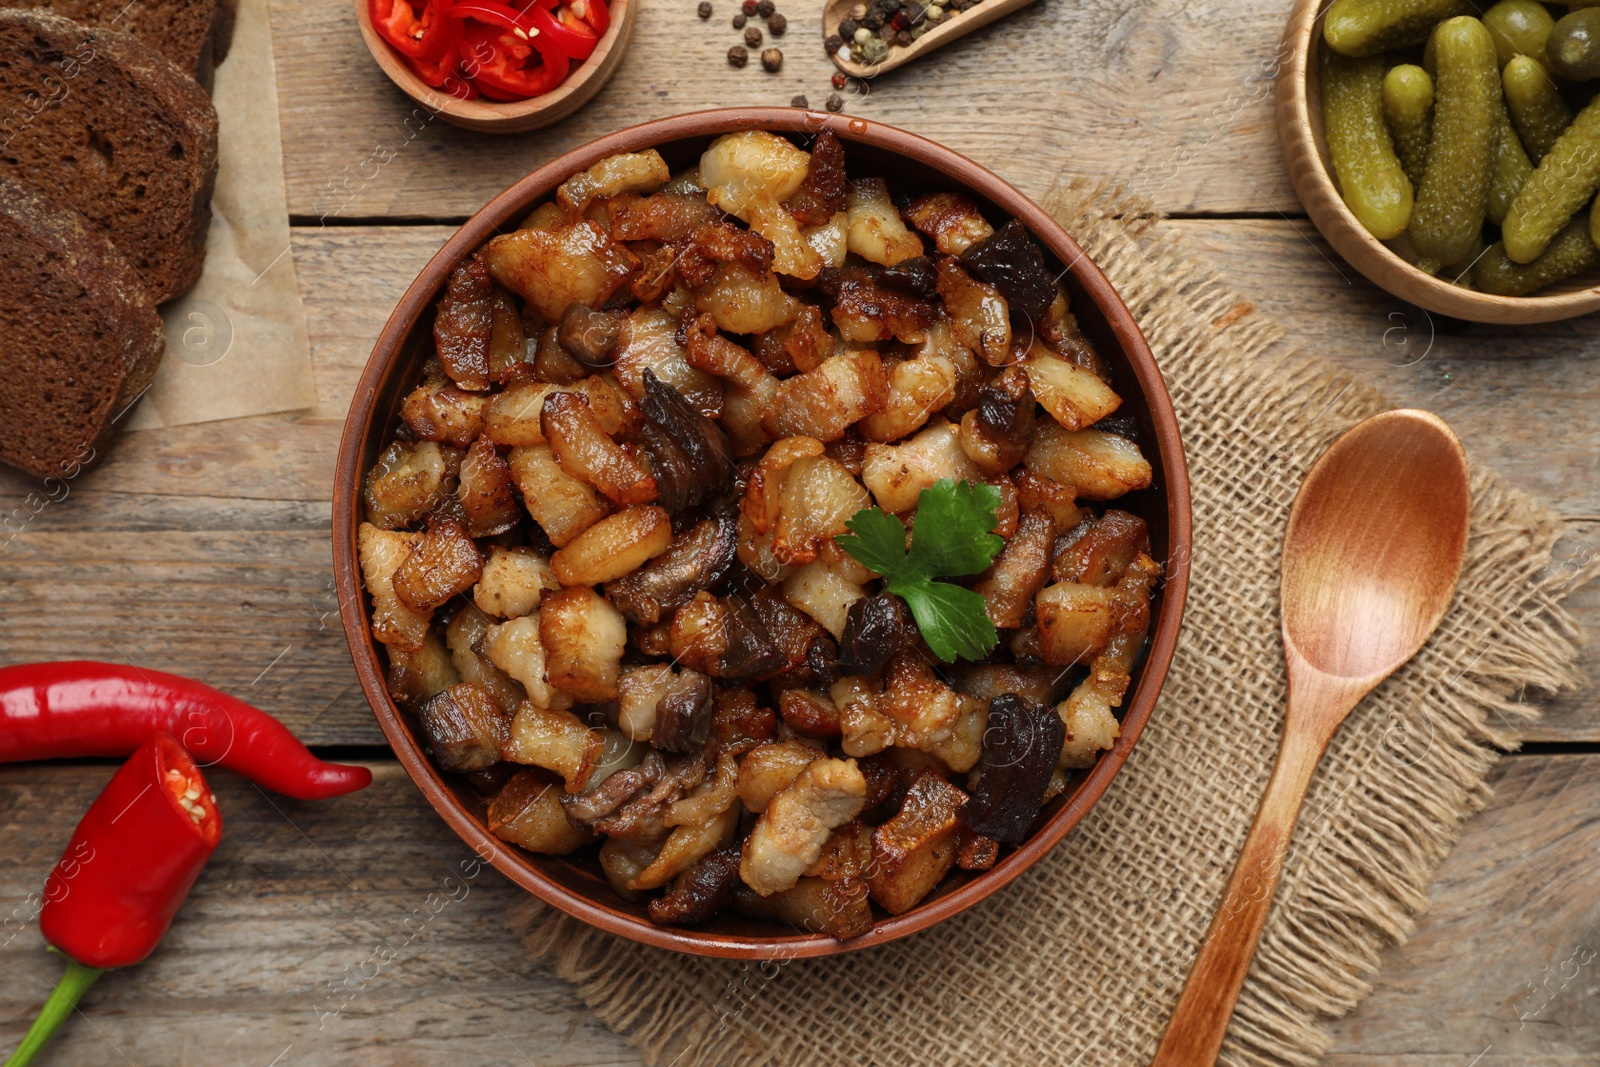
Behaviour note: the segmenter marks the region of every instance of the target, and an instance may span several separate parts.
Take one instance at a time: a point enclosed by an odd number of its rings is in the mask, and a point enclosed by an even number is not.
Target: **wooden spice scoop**
[[[875,64],[856,63],[835,54],[831,56],[836,66],[846,74],[857,78],[868,79],[887,72],[972,32],[999,18],[1030,4],[1035,0],[984,0],[976,6],[947,18],[944,22],[920,36],[908,47],[892,47],[884,60]],[[823,13],[823,39],[839,32],[840,23],[846,18],[851,7],[869,0],[827,0]]]
[[[1462,566],[1471,503],[1467,464],[1460,442],[1442,419],[1421,410],[1396,410],[1368,418],[1342,435],[1314,465],[1291,508],[1281,568],[1282,633],[1288,672],[1287,716],[1278,759],[1256,818],[1151,1067],[1208,1067],[1215,1062],[1270,908],[1297,818],[1316,766],[1341,723],[1363,697],[1415,654],[1439,623],[1454,594]]]

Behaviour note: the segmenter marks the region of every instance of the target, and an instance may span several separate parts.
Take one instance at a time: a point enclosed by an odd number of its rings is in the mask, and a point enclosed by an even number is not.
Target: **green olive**
[[[1600,8],[1580,8],[1570,12],[1556,23],[1547,43],[1548,64],[1559,76],[1578,81],[1600,78]]]
[[[1499,63],[1502,67],[1516,55],[1527,56],[1545,63],[1546,41],[1556,23],[1546,8],[1535,0],[1501,0],[1486,11],[1482,18],[1495,41]]]

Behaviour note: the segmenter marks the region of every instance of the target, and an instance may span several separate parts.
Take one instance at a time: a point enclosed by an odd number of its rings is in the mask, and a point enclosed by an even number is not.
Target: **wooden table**
[[[506,140],[466,134],[412,110],[364,52],[347,2],[275,0],[273,17],[294,259],[309,314],[318,401],[312,411],[125,435],[104,467],[73,482],[68,500],[42,509],[0,552],[0,658],[7,662],[86,656],[131,661],[202,677],[271,710],[323,751],[372,763],[376,786],[335,804],[294,804],[227,775],[214,776],[231,831],[158,955],[136,972],[106,978],[48,1056],[50,1064],[395,1065],[454,1063],[637,1064],[637,1055],[587,1014],[564,985],[527,963],[503,921],[521,894],[490,870],[460,900],[398,934],[468,851],[431,813],[389,755],[355,683],[339,625],[329,566],[329,493],[339,430],[356,375],[399,292],[463,218],[532,166],[595,136],[644,119],[724,104],[785,103],[800,92],[819,106],[831,90],[814,10],[791,9],[782,73],[727,67],[732,0],[701,23],[690,0],[643,0],[634,44],[615,79],[590,106],[555,129]],[[847,91],[847,110],[941,139],[1037,196],[1059,172],[1134,179],[1173,220],[1163,228],[1290,328],[1294,343],[1374,379],[1395,402],[1435,409],[1458,429],[1472,454],[1575,521],[1563,555],[1581,561],[1600,545],[1600,318],[1512,331],[1438,321],[1387,298],[1336,258],[1301,214],[1281,167],[1268,102],[1286,4],[1277,0],[1045,0],[915,66]],[[1373,996],[1335,1028],[1334,1064],[1591,1065],[1600,1053],[1600,883],[1593,857],[1600,844],[1600,721],[1588,692],[1555,700],[1521,752],[1499,764],[1491,809],[1469,823],[1433,888],[1433,906],[1409,946],[1386,952]],[[42,951],[31,904],[73,821],[110,774],[108,762],[0,768],[0,1046],[13,1046],[61,967]],[[0,474],[0,514],[22,504],[30,485]],[[404,947],[376,976],[362,966],[381,938]],[[1600,590],[1569,601],[1583,622],[1600,626]]]

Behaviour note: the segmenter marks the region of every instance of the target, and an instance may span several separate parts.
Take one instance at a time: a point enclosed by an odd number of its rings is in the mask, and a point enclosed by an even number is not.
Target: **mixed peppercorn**
[[[828,55],[859,64],[874,64],[884,61],[891,47],[905,47],[952,16],[976,6],[981,0],[872,0],[868,3],[856,3],[841,22],[837,33],[827,36],[825,46]]]

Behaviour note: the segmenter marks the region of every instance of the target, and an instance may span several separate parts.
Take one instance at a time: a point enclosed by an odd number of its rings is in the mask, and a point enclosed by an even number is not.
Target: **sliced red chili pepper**
[[[422,0],[420,11],[408,0],[369,0],[369,16],[375,30],[394,48],[408,58],[431,59],[441,54],[448,42],[444,19],[439,15],[439,4],[431,0]]]
[[[435,88],[444,87],[447,80],[459,70],[460,56],[458,43],[452,38],[447,44],[441,55],[435,60],[420,59],[408,56],[404,57],[409,67],[428,85]]]
[[[313,756],[281,722],[259,709],[201,683],[158,671],[90,661],[68,661],[0,667],[0,762],[99,756],[121,756],[132,752],[161,732],[171,733],[206,766],[220,764],[278,792],[300,799],[326,799],[363,788],[372,780],[367,768],[326,763]]]
[[[145,959],[159,943],[220,839],[222,821],[209,787],[191,757],[173,737],[162,732],[144,743],[113,777],[80,822],[63,855],[46,882],[39,924],[44,939],[68,958],[68,968],[8,1064],[21,1067],[31,1063],[64,1020],[71,1015],[82,995],[106,969],[133,965]]]
[[[540,36],[548,37],[563,54],[575,61],[581,62],[591,55],[600,40],[582,20],[573,15],[565,8],[560,9],[564,18],[541,8],[533,11],[533,22]]]
[[[606,0],[570,0],[570,6],[574,14],[583,20],[597,36],[602,36],[606,33],[610,23],[609,8]]]
[[[485,95],[497,99],[508,94],[511,99],[525,99],[541,95],[555,88],[565,79],[570,68],[569,58],[542,31],[529,38],[519,38],[512,30],[468,29],[463,50],[463,68]],[[542,61],[538,66],[528,67],[525,62],[536,50]]]
[[[452,4],[447,14],[457,22],[470,19],[501,29],[521,30],[530,34],[534,27],[532,17],[533,6],[515,8],[493,0],[470,0]]]

